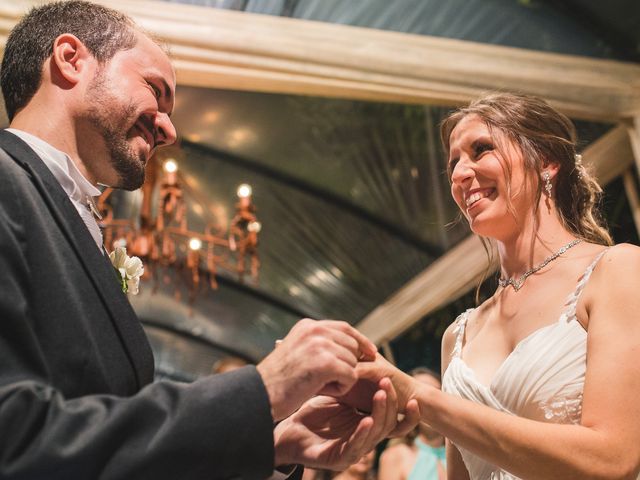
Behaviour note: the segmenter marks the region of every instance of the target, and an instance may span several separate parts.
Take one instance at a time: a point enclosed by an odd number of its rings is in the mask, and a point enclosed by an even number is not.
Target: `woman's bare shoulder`
[[[638,268],[640,267],[640,247],[632,244],[622,243],[608,248],[599,262],[594,271],[594,280],[605,283],[613,280],[617,286],[626,281],[640,281]],[[621,277],[621,275],[627,275],[630,277]]]
[[[640,247],[625,243],[608,248],[596,266],[585,290],[585,306],[588,312],[593,310],[600,306],[606,309],[617,309],[621,307],[628,310],[632,305],[640,307],[637,293],[640,288]]]

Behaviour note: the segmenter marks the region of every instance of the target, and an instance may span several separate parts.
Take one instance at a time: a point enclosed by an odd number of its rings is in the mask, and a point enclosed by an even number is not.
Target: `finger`
[[[359,421],[357,427],[349,438],[342,453],[341,458],[344,465],[340,468],[347,468],[354,463],[366,453],[370,450],[368,439],[374,424],[372,417],[366,416]]]
[[[391,366],[380,354],[377,354],[375,360],[371,361],[360,361],[356,367],[359,378],[370,380],[377,382],[384,377],[389,377],[393,372],[395,367]]]
[[[361,355],[359,345],[355,338],[344,332],[340,322],[332,322],[320,325],[322,329],[316,333],[323,338],[322,339],[331,343],[335,348],[331,349],[344,361],[354,366],[356,365]]]
[[[369,339],[356,329],[346,322],[340,321],[327,320],[326,322],[330,323],[332,327],[337,329],[356,340],[359,354],[356,358],[364,360],[373,360],[377,352],[377,347]]]
[[[373,419],[373,426],[369,433],[367,440],[367,448],[371,449],[382,439],[384,438],[384,431],[387,414],[388,404],[387,392],[384,390],[378,390],[374,395],[372,401],[372,409],[370,417]]]
[[[410,432],[417,426],[421,418],[419,405],[416,399],[412,399],[405,405],[405,414],[403,420],[399,422],[395,428],[387,435],[390,437],[398,437],[407,435]]]
[[[285,345],[294,350],[298,351],[303,350],[308,357],[310,355],[313,360],[317,354],[324,352],[328,352],[353,366],[357,364],[358,360],[359,350],[358,342],[351,336],[344,332],[345,327],[341,324],[349,325],[344,322],[325,321],[301,320],[287,336],[281,345]]]
[[[387,407],[385,413],[386,414],[383,429],[383,438],[396,427],[398,414],[398,401],[397,394],[390,379],[384,377],[379,383],[380,388],[384,389],[387,394]]]
[[[343,395],[342,393],[346,387],[338,382],[334,381],[327,384],[318,392],[318,395],[324,395],[334,397],[339,397]]]
[[[348,364],[337,359],[329,366],[325,368],[331,369],[324,374],[328,380],[322,387],[318,393],[322,395],[327,395],[335,397],[339,397],[344,395],[349,392],[357,380],[357,376],[353,367]]]

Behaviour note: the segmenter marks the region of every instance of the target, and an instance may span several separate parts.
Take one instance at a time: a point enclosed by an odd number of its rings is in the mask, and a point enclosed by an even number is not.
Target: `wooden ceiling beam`
[[[143,27],[169,44],[180,84],[201,87],[336,97],[375,101],[456,105],[467,102],[485,91],[499,89],[517,90],[544,97],[564,112],[576,118],[615,120],[640,114],[640,65],[622,62],[550,53],[441,38],[187,5],[152,1],[102,0],[104,4],[128,13]],[[39,0],[0,0],[0,41],[4,39],[19,17]]]

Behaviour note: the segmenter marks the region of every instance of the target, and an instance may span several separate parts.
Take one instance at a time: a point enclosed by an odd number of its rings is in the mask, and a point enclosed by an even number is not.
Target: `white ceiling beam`
[[[358,323],[356,327],[376,344],[382,344],[393,339],[407,330],[425,316],[457,299],[475,287],[484,273],[488,270],[492,273],[498,265],[496,261],[489,267],[487,254],[478,237],[473,234],[441,257]],[[583,163],[592,169],[600,184],[604,185],[620,175],[633,164],[633,155],[625,127],[618,126],[583,151]],[[498,259],[494,250],[493,258]]]
[[[338,97],[376,101],[457,105],[466,102],[487,90],[504,89],[517,90],[544,97],[566,113],[579,118],[614,119],[640,114],[640,66],[635,64],[558,54],[372,29],[164,2],[120,0],[103,0],[102,3],[128,13],[142,26],[168,43],[172,51],[179,84],[202,87]],[[6,36],[21,14],[41,0],[0,0],[0,42]]]

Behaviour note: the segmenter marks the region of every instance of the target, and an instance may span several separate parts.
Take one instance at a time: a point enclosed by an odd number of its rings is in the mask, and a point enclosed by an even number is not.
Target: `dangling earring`
[[[552,184],[550,179],[550,175],[548,171],[543,171],[542,176],[544,183],[544,189],[546,190],[546,194],[548,198],[551,198],[552,190]]]

